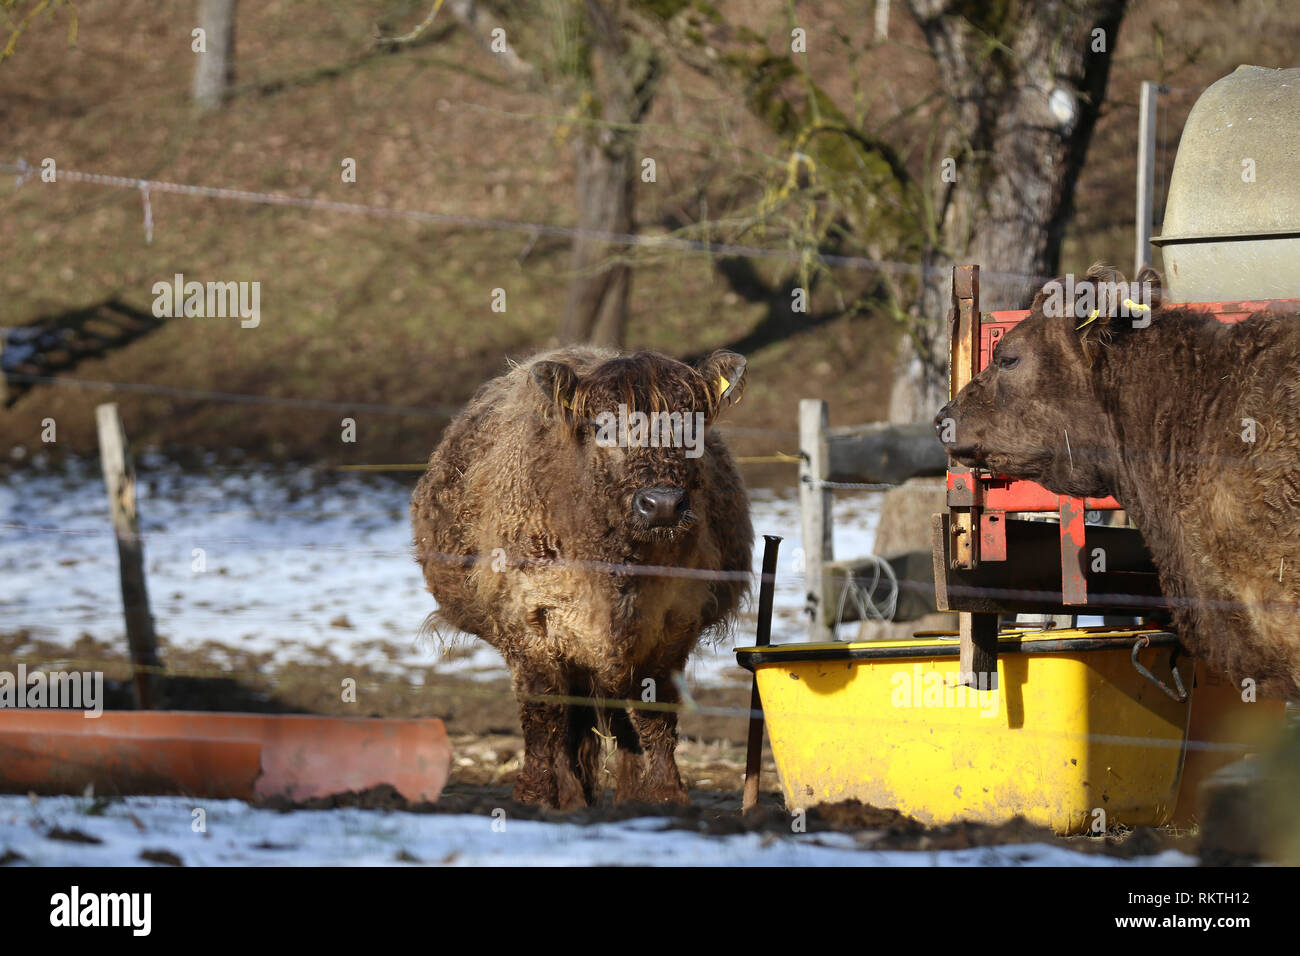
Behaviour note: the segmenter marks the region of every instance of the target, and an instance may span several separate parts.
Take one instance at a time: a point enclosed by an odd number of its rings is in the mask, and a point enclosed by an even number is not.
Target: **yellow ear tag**
[[[561,404],[566,408],[572,410],[573,406],[568,398],[561,397],[560,400]]]
[[[1099,316],[1099,310],[1094,309],[1088,319],[1076,327],[1076,331],[1080,330],[1095,321]]]
[[[721,375],[720,374],[718,379],[719,387],[719,398],[721,398],[727,391],[731,384],[728,379]]]
[[[1148,305],[1137,303],[1130,299],[1124,299],[1123,304],[1130,313],[1137,312],[1150,312],[1152,308]]]

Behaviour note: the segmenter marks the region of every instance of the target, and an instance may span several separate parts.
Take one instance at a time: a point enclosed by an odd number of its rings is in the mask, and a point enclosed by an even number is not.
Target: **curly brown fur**
[[[717,352],[694,368],[652,352],[624,356],[607,350],[574,347],[539,355],[486,384],[446,432],[414,494],[411,508],[416,550],[429,590],[438,601],[436,623],[476,635],[501,650],[513,675],[525,737],[525,764],[515,788],[518,799],[561,807],[595,800],[599,739],[592,729],[609,718],[590,707],[550,704],[548,696],[642,699],[644,679],[653,679],[660,701],[671,693],[671,673],[681,670],[701,635],[727,628],[747,589],[753,536],[746,493],[726,446],[711,428],[706,430],[700,457],[689,457],[683,447],[601,447],[594,438],[593,420],[623,404],[636,411],[701,413],[709,425],[744,387],[744,360],[731,353]],[[679,800],[685,796],[674,762],[675,716],[644,709],[613,718],[614,735],[626,752],[633,735],[644,771],[619,782],[618,800]],[[673,526],[651,526],[632,506],[638,491],[659,487],[684,489],[688,505]],[[726,579],[626,573],[621,567],[641,565],[731,573]]]
[[[955,423],[948,452],[963,463],[1038,482],[1057,494],[1094,497],[1114,495],[1138,527],[1155,560],[1164,594],[1172,599],[1175,629],[1191,651],[1238,680],[1253,678],[1263,694],[1300,699],[1300,317],[1294,312],[1260,312],[1238,323],[1222,323],[1210,315],[1185,308],[1159,306],[1159,275],[1145,269],[1138,280],[1151,282],[1156,292],[1149,324],[1105,310],[1080,330],[1078,316],[1046,316],[1043,295],[1036,297],[1031,314],[1000,341],[992,361],[935,419]],[[1104,280],[1118,273],[1094,266],[1087,280]],[[1244,440],[1245,420],[1255,421],[1255,441]]]

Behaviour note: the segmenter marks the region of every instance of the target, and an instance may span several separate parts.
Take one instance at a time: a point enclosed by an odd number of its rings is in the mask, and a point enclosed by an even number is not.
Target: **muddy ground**
[[[169,673],[163,684],[166,706],[174,709],[398,717],[437,716],[445,721],[454,753],[449,784],[437,804],[410,804],[387,786],[299,804],[273,800],[264,805],[273,809],[329,809],[346,806],[428,813],[468,813],[488,815],[500,807],[512,818],[590,824],[650,815],[666,817],[669,827],[719,835],[751,831],[785,836],[792,832],[792,817],[783,807],[772,757],[765,744],[759,809],[742,817],[738,811],[743,783],[749,690],[747,686],[691,688],[695,700],[703,709],[728,709],[736,714],[683,712],[677,759],[692,800],[686,807],[612,805],[612,773],[603,805],[578,811],[560,812],[515,803],[511,798],[513,781],[522,759],[522,743],[513,696],[506,681],[477,681],[438,675],[433,667],[400,674],[328,660],[278,664],[228,646],[206,646],[198,650],[162,647]],[[1061,837],[1018,818],[999,827],[965,822],[930,828],[897,812],[850,802],[809,808],[803,824],[808,832],[850,832],[864,849],[939,850],[1026,843],[1047,843],[1127,858],[1174,849],[1194,855],[1198,841],[1194,831],[1143,828],[1113,831],[1101,837]],[[85,635],[72,649],[47,644],[22,631],[0,634],[0,669],[13,670],[21,660],[30,669],[94,665],[105,672],[107,709],[129,708],[133,703],[120,648]],[[358,704],[343,703],[339,688],[344,677],[357,680]]]

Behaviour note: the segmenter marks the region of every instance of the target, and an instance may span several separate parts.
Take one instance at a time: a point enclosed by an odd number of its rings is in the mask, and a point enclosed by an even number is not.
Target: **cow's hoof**
[[[516,780],[513,792],[513,798],[516,803],[553,807],[556,805],[555,792],[554,786],[548,786],[546,781],[522,778]]]
[[[690,801],[689,795],[683,786],[672,790],[656,792],[651,797],[652,802],[659,803],[682,805],[682,806],[689,805]]]
[[[615,792],[615,804],[665,804],[688,805],[690,801],[689,795],[684,787],[671,788],[663,787],[659,788],[626,788]]]
[[[557,788],[558,792],[557,808],[561,810],[570,810],[588,807],[587,799],[580,782],[571,776],[561,775]]]

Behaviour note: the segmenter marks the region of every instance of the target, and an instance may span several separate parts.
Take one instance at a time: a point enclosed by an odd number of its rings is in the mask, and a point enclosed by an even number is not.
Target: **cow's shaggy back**
[[[1036,481],[1060,495],[1116,497],[1138,527],[1152,553],[1182,642],[1211,665],[1239,680],[1253,679],[1265,693],[1300,698],[1300,316],[1287,309],[1263,312],[1231,325],[1189,308],[1161,307],[1159,277],[1149,270],[1138,278],[1148,283],[1149,304],[1098,294],[1082,309],[1055,310],[1047,290],[1036,298],[1032,313],[1001,340],[989,364],[935,420],[952,456],[966,464]],[[1123,282],[1114,270],[1095,266],[1077,287]]]

